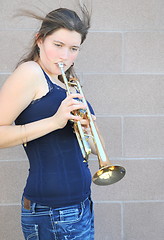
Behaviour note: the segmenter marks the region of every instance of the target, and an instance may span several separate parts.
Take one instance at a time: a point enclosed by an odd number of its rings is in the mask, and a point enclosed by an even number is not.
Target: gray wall
[[[126,176],[119,182],[110,186],[100,187],[93,184],[92,190],[95,207],[96,240],[163,240],[164,234],[164,193],[163,189],[164,177],[164,150],[163,146],[164,132],[164,102],[163,98],[164,76],[164,0],[93,0],[93,10],[92,27],[78,59],[76,68],[81,78],[86,96],[93,106],[97,115],[97,121],[106,142],[106,147],[112,163],[124,166],[127,171]],[[37,10],[34,6],[39,6],[45,13],[60,6],[59,2],[65,7],[72,7],[76,1],[53,1],[22,0],[0,0],[1,9],[0,22],[0,85],[13,70],[16,63],[28,45],[31,37],[38,24],[35,20],[20,17],[15,19],[9,18],[19,7]],[[23,240],[19,222],[20,200],[28,169],[28,163],[21,146],[12,148],[0,150],[0,181],[1,185],[0,198],[0,240]],[[93,174],[98,168],[98,161],[91,156],[90,165]]]

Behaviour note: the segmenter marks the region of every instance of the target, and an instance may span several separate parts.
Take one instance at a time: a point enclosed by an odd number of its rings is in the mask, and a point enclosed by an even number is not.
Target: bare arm
[[[56,114],[51,117],[27,124],[23,126],[18,125],[18,126],[13,125],[13,123],[17,117],[31,102],[35,97],[38,87],[37,89],[36,73],[37,75],[36,66],[30,65],[30,63],[26,63],[21,66],[8,78],[3,86],[0,91],[0,148],[4,148],[13,146],[21,144],[30,141],[47,134],[57,129],[63,128],[66,124],[69,119],[79,120],[79,117],[71,115],[71,111],[86,107],[72,98],[79,97],[79,94],[72,94],[63,101]]]

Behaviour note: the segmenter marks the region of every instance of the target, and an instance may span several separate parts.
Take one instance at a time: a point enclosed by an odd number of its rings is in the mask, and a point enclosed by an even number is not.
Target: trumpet
[[[96,126],[93,119],[89,108],[80,84],[78,79],[76,78],[72,78],[68,80],[65,74],[64,69],[64,64],[61,62],[59,62],[58,65],[61,71],[62,77],[65,84],[68,95],[71,94],[70,87],[74,87],[77,91],[79,93],[82,95],[82,100],[78,100],[83,102],[86,106],[86,110],[79,110],[74,113],[77,114],[83,117],[85,116],[89,121],[89,125],[91,134],[91,136],[88,136],[84,131],[81,125],[80,121],[78,121],[74,122],[73,127],[84,159],[84,161],[88,161],[88,158],[91,152],[91,148],[89,144],[88,139],[90,137],[92,137],[95,147],[99,165],[99,170],[93,175],[92,180],[96,185],[104,186],[105,185],[109,185],[117,182],[121,180],[125,175],[126,171],[124,167],[120,166],[113,166],[110,161],[103,145]]]

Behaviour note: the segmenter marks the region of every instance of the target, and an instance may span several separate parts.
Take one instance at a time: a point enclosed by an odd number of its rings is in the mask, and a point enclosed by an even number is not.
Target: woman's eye
[[[78,48],[73,47],[71,50],[74,52],[78,51],[80,49]]]
[[[55,43],[55,46],[60,47],[62,47],[62,45],[57,43]]]

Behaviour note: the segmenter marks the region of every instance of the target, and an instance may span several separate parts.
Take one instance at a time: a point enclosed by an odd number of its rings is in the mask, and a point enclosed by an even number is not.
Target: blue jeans
[[[30,210],[25,209],[23,205],[23,200],[22,203],[22,213],[21,217],[22,229],[24,236],[26,240],[85,240],[94,240],[94,222],[93,205],[91,200],[88,198],[79,204],[61,208],[56,208],[54,209],[47,206],[42,206],[35,203],[31,203]]]

